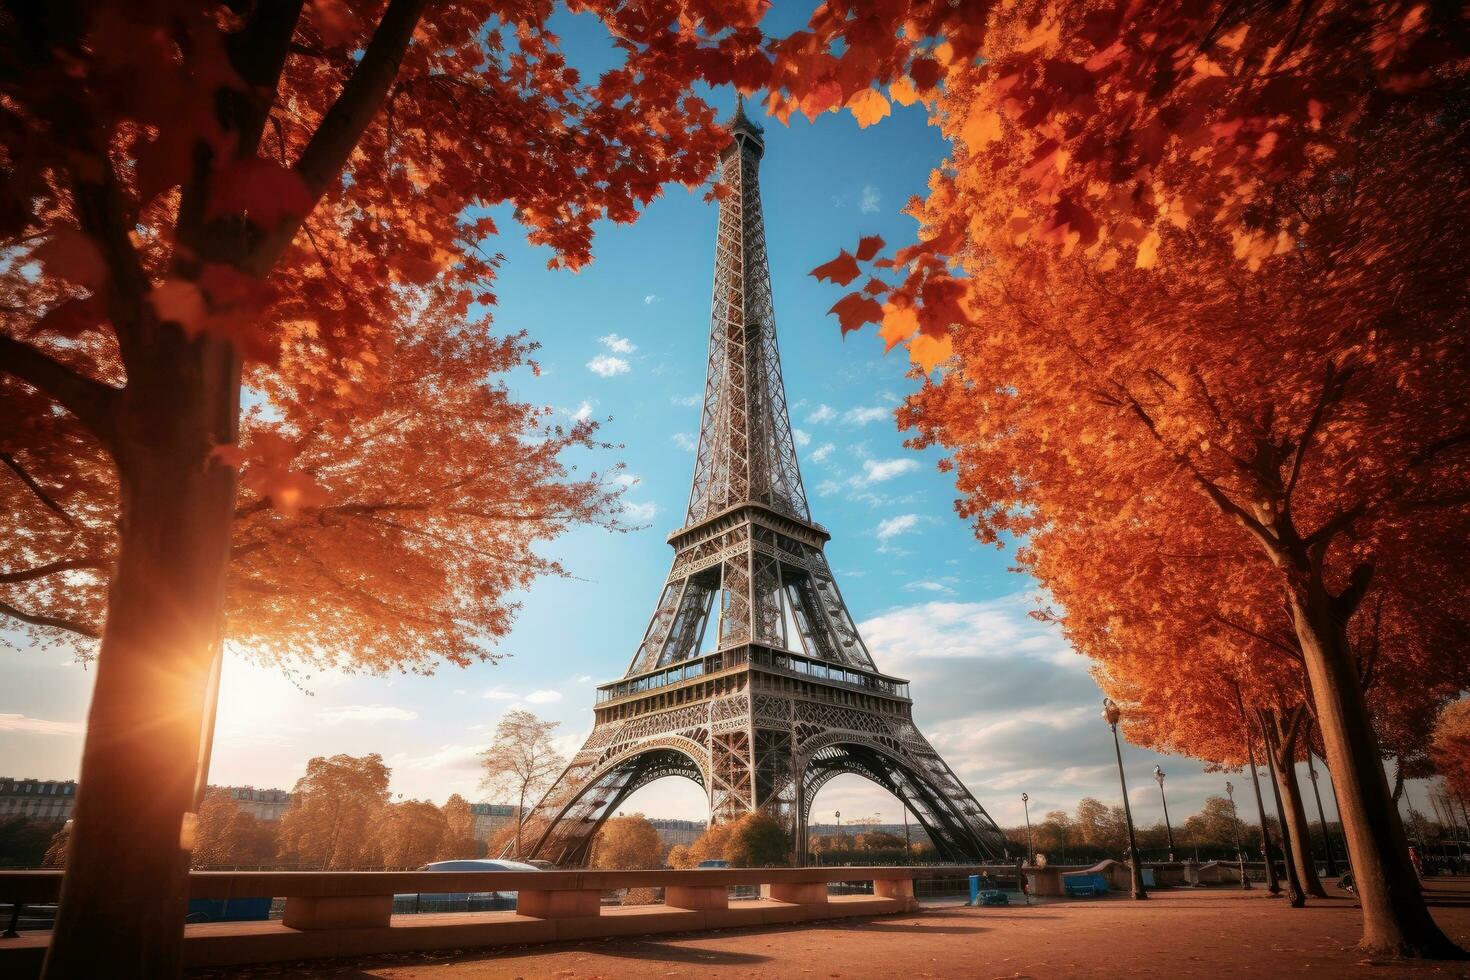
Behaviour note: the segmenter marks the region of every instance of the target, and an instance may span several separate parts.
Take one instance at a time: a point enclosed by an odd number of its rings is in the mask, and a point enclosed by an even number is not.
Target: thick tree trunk
[[[210,458],[215,446],[234,440],[239,398],[239,364],[233,349],[208,339],[190,343],[172,328],[162,330],[123,395],[119,417],[120,549],[111,584],[80,773],[79,790],[58,918],[45,966],[46,977],[160,978],[179,973],[197,780],[200,776],[201,740],[212,661],[217,652],[236,481],[234,471]]]
[[[1291,613],[1308,673],[1317,723],[1340,804],[1340,818],[1350,857],[1355,887],[1363,909],[1363,949],[1371,953],[1412,957],[1461,958],[1466,954],[1447,938],[1430,915],[1408,856],[1407,839],[1381,763],[1381,756],[1346,634],[1346,617],[1318,580],[1291,597]]]

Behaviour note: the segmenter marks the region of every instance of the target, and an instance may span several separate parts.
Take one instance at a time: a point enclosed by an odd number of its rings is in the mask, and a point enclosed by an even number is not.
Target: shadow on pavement
[[[623,958],[718,966],[750,965],[769,961],[770,957],[758,954],[742,953],[636,940],[619,940],[603,945],[588,947],[587,951],[596,955]]]

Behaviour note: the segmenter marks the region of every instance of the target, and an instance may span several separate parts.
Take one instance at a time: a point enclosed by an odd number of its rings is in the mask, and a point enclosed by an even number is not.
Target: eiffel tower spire
[[[728,124],[732,139],[721,158],[722,181],[730,191],[719,204],[707,376],[692,490],[684,525],[668,537],[676,556],[651,620],[623,678],[599,686],[595,727],[581,751],[528,818],[535,844],[528,855],[571,865],[583,863],[598,826],[633,792],[650,781],[674,774],[695,780],[708,791],[712,820],[760,809],[785,823],[797,861],[806,853],[805,829],[813,798],[825,782],[843,773],[861,774],[893,793],[912,811],[944,857],[957,860],[999,857],[1007,852],[1004,836],[914,725],[907,681],[879,672],[845,605],[823,551],[830,534],[811,520],[791,431],[777,344],[758,180],[764,131],[746,116],[742,100]]]
[[[742,97],[728,126],[733,139],[721,158],[721,179],[729,194],[721,201],[717,235],[708,369],[694,478],[686,519],[693,524],[733,506],[747,502],[759,502],[802,522],[811,520],[789,422],[778,350],[758,177],[764,149],[763,130],[745,115]]]

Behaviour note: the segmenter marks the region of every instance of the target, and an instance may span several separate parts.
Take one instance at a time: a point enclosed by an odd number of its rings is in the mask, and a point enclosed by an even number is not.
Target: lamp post
[[[1266,887],[1272,895],[1278,895],[1281,890],[1275,869],[1266,814],[1260,788],[1253,748],[1253,739],[1248,730],[1246,735],[1248,756],[1254,793],[1257,804],[1261,829],[1261,853],[1265,862]]]
[[[1328,876],[1336,878],[1338,874],[1333,849],[1333,841],[1326,821],[1318,784],[1318,774],[1313,761],[1313,755],[1309,743],[1307,757],[1309,774],[1319,815],[1319,821],[1321,826],[1326,854],[1326,868]]]
[[[1227,780],[1225,785],[1232,809],[1232,824],[1237,851],[1239,871],[1242,889],[1248,891],[1251,887],[1244,870],[1244,855],[1240,835],[1240,822],[1238,816],[1238,811],[1233,796],[1233,783]]]
[[[1168,857],[1170,862],[1175,862],[1175,845],[1168,813],[1166,796],[1164,790],[1165,773],[1157,764],[1152,771],[1160,789],[1166,825],[1166,832],[1169,852]]]
[[[1103,715],[1104,719],[1112,730],[1128,833],[1131,868],[1131,896],[1136,900],[1143,900],[1148,897],[1143,880],[1141,865],[1132,818],[1121,755],[1121,750],[1117,726],[1122,712],[1113,700],[1105,697]]]
[[[1031,824],[1029,822],[1029,796],[1024,791],[1021,795],[1021,799],[1023,803],[1027,833],[1027,857],[1028,863],[1034,864],[1034,851]]]

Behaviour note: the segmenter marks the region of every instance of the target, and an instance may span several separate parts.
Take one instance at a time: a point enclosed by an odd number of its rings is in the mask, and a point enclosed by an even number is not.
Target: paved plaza
[[[957,906],[930,907],[916,914],[783,928],[747,929],[448,954],[397,956],[193,976],[270,978],[328,976],[390,980],[466,980],[470,978],[700,978],[719,976],[747,978],[1030,978],[1325,977],[1350,976],[1395,978],[1470,977],[1470,963],[1379,963],[1356,951],[1360,917],[1351,896],[1315,902],[1305,909],[1291,911],[1260,889],[1249,892],[1214,889],[1157,891],[1145,904],[1115,894],[1105,899],[1060,901],[1029,907],[974,909]],[[1470,946],[1470,878],[1431,884],[1429,893],[1437,920],[1460,945]]]

